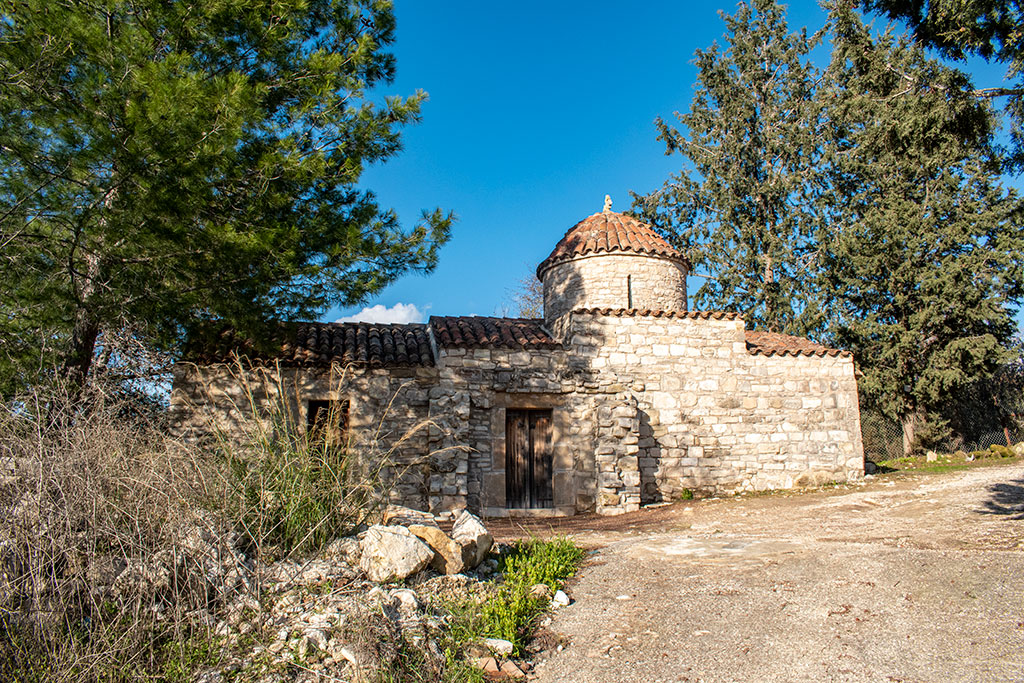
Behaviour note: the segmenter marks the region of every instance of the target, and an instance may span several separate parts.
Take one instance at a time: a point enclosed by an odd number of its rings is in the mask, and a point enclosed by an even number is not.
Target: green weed
[[[532,539],[516,543],[503,559],[500,567],[503,581],[485,601],[474,600],[446,601],[434,606],[436,611],[445,616],[446,629],[440,644],[445,660],[443,681],[454,683],[463,681],[478,682],[485,680],[481,672],[465,659],[468,646],[486,637],[502,638],[514,644],[513,656],[519,656],[532,633],[537,619],[548,607],[548,598],[530,595],[530,589],[537,584],[544,584],[553,590],[561,589],[566,579],[573,576],[586,553],[566,538],[557,538],[550,541]]]
[[[941,473],[999,464],[1007,458],[1017,458],[1015,451],[1004,446],[994,445],[988,449],[969,452],[959,451],[949,454],[939,454],[935,461],[929,462],[925,456],[908,456],[898,457],[878,462],[879,472],[887,474],[912,473]]]
[[[536,620],[548,606],[548,598],[531,594],[529,589],[538,584],[545,584],[553,591],[560,589],[566,579],[574,574],[585,553],[567,538],[558,538],[548,541],[532,539],[516,543],[510,553],[504,557],[500,569],[504,577],[504,582],[495,598],[485,604],[482,613],[485,635],[504,639],[514,643],[514,654],[518,655],[533,629]]]
[[[219,639],[212,638],[206,633],[196,634],[184,641],[172,641],[165,644],[164,649],[164,661],[160,678],[170,683],[188,683],[194,679],[195,673],[217,662],[220,657],[221,643]]]
[[[353,486],[349,475],[346,456],[343,450],[314,457],[315,451],[302,447],[296,448],[284,438],[261,443],[261,449],[253,456],[240,456],[231,452],[227,454],[238,493],[229,499],[236,507],[231,511],[248,539],[251,550],[260,549],[266,561],[295,552],[299,553],[319,550],[334,539],[348,534],[360,518],[352,513]]]

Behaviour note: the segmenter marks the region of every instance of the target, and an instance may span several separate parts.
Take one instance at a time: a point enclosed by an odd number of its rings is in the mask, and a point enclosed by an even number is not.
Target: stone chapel
[[[176,368],[171,403],[180,431],[196,439],[216,433],[243,442],[251,429],[277,414],[298,434],[328,422],[352,457],[387,460],[382,483],[393,502],[439,514],[464,507],[484,516],[532,515],[617,514],[692,492],[699,495],[795,487],[862,478],[864,465],[854,364],[849,352],[827,348],[803,338],[746,329],[740,314],[687,310],[688,261],[649,226],[629,216],[611,211],[608,200],[604,210],[573,225],[537,269],[544,296],[544,319],[432,316],[426,324],[283,323],[268,352],[260,352],[226,334],[205,348],[193,350]]]

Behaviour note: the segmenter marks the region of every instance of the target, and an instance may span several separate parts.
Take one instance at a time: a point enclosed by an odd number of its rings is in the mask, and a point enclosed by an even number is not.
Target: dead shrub
[[[396,455],[431,423],[415,423],[403,434],[382,436],[380,429],[362,443],[356,455],[348,445],[296,434],[293,419],[245,385],[239,419],[250,426],[242,443],[213,428],[211,440],[188,442],[171,434],[166,409],[134,404],[131,395],[94,388],[73,396],[57,391],[23,397],[0,407],[0,513],[8,522],[0,526],[0,680],[93,682],[184,681],[232,656],[214,632],[229,603],[240,591],[261,599],[255,563],[315,554],[334,539],[375,518],[390,496],[390,483],[426,461]],[[398,659],[412,661],[417,653],[401,649]]]
[[[167,664],[188,655],[182,650],[201,636],[206,641],[212,613],[231,581],[229,564],[239,561],[230,546],[230,535],[215,518],[195,513],[210,496],[210,482],[218,478],[195,452],[168,438],[151,419],[132,419],[147,414],[96,393],[73,397],[57,392],[47,396],[37,394],[6,404],[0,412],[0,454],[5,470],[0,489],[0,512],[6,521],[0,528],[0,680],[125,681],[160,673]]]

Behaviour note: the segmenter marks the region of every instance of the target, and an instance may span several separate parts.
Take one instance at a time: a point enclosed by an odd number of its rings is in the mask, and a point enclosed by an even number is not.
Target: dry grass
[[[183,529],[196,529],[196,511],[210,495],[210,482],[218,480],[214,472],[192,451],[166,438],[156,422],[98,394],[91,395],[88,409],[58,393],[54,396],[35,395],[5,406],[0,415],[0,456],[6,469],[0,488],[0,512],[8,522],[0,527],[0,679],[84,681],[146,679],[175,658],[174,648],[201,635],[220,597],[182,544],[193,539]]]
[[[97,388],[73,399],[60,391],[24,397],[0,407],[0,513],[8,522],[0,526],[0,681],[187,681],[225,656],[213,631],[228,603],[240,591],[259,598],[256,563],[310,555],[375,516],[388,499],[386,484],[419,462],[396,464],[396,450],[430,423],[417,424],[404,435],[375,440],[350,460],[347,447],[297,436],[289,426],[290,417],[246,392],[243,418],[253,427],[243,444],[217,433],[200,447],[169,434],[166,412]]]

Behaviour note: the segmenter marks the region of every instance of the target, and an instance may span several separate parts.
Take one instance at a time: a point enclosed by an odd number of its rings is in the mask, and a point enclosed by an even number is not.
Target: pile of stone
[[[389,587],[363,582],[335,587],[330,583],[300,583],[290,581],[273,587],[258,601],[249,596],[236,602],[218,630],[225,643],[225,659],[200,677],[201,683],[216,683],[229,680],[238,673],[246,672],[245,679],[265,683],[280,683],[284,681],[361,680],[373,679],[375,672],[386,667],[398,657],[403,643],[409,643],[421,651],[424,665],[439,670],[445,658],[438,644],[444,623],[426,607],[422,588]],[[431,582],[451,582],[454,577],[432,577]]]
[[[126,606],[140,601],[142,607],[158,615],[173,604],[181,608],[198,607],[206,622],[210,618],[206,608],[225,604],[236,596],[253,590],[254,560],[239,549],[241,539],[237,533],[229,529],[213,514],[200,510],[194,512],[189,520],[177,522],[168,535],[174,542],[164,549],[144,557],[127,557],[118,554],[76,557],[68,566],[79,571],[94,603],[110,602]],[[179,604],[183,599],[190,604]]]
[[[438,644],[445,625],[429,608],[430,598],[473,597],[482,602],[495,587],[486,578],[497,570],[497,560],[487,558],[494,540],[479,519],[465,511],[457,513],[450,533],[445,533],[431,514],[400,507],[388,507],[381,524],[368,527],[355,536],[336,540],[317,556],[301,562],[283,561],[258,569],[257,590],[240,594],[228,607],[226,617],[216,628],[226,645],[227,659],[202,675],[203,683],[217,683],[243,671],[257,680],[268,683],[286,680],[361,680],[395,659],[402,643],[412,643],[421,653],[426,666],[441,668],[445,658]],[[404,580],[402,587],[386,586]]]
[[[459,574],[477,567],[485,559],[493,544],[493,538],[478,518],[464,509],[456,517],[450,535],[442,531],[431,514],[397,506],[389,506],[384,516],[384,524],[372,526],[360,535],[359,545],[361,557],[359,566],[373,582],[385,582],[402,580],[421,571],[429,566],[439,573],[448,575]]]

